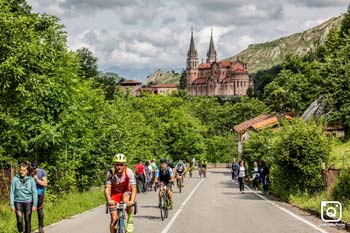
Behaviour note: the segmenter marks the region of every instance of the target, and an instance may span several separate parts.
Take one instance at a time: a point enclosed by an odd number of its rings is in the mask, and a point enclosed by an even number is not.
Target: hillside
[[[147,86],[159,84],[169,83],[170,84],[179,84],[180,79],[181,75],[180,73],[177,73],[173,71],[165,71],[158,69],[157,71],[152,74],[148,76],[144,82],[144,85]]]
[[[269,42],[259,44],[255,44],[251,45],[246,49],[239,53],[224,60],[235,60],[239,57],[243,57],[244,61],[248,63],[249,73],[255,73],[260,70],[270,69],[273,66],[280,64],[285,55],[292,53],[302,55],[306,53],[311,49],[324,42],[330,30],[335,27],[339,27],[342,20],[344,16],[338,16],[340,17],[335,17],[317,26],[303,32],[294,34],[289,36],[285,37]]]

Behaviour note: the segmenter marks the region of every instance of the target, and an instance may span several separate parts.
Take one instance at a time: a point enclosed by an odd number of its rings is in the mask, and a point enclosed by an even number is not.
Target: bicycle
[[[162,221],[164,221],[165,218],[168,218],[168,212],[170,200],[167,190],[168,186],[163,183],[161,183],[159,187],[162,193],[161,195],[160,202],[160,212]]]
[[[179,190],[179,193],[181,193],[182,187],[182,175],[181,175],[178,173],[176,177],[177,181],[177,186]]]
[[[118,217],[117,222],[115,226],[115,233],[126,233],[126,223],[125,225],[127,215],[125,214],[127,206],[122,200],[120,203],[117,203],[116,207],[110,209],[115,210],[117,210],[117,215]],[[137,213],[137,204],[136,202],[130,207],[134,207],[134,215],[138,214]],[[109,209],[109,203],[106,203],[106,213],[107,215],[110,210]]]

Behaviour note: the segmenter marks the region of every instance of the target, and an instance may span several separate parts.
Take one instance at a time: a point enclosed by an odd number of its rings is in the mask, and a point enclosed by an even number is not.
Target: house
[[[152,90],[153,89],[155,94],[164,95],[168,95],[174,92],[178,91],[179,88],[177,84],[160,84],[152,86]]]
[[[243,151],[242,148],[243,148],[242,143],[249,138],[249,131],[258,131],[268,127],[272,127],[273,130],[278,130],[279,128],[279,123],[280,119],[285,119],[290,120],[297,115],[294,113],[287,113],[278,115],[277,113],[272,113],[270,114],[262,114],[254,118],[245,121],[235,126],[234,126],[233,130],[238,133],[237,143],[238,141],[238,149],[239,157],[241,156]]]
[[[138,81],[134,80],[126,80],[119,83],[120,88],[133,95],[137,95],[137,90],[142,87],[141,86],[142,83]]]

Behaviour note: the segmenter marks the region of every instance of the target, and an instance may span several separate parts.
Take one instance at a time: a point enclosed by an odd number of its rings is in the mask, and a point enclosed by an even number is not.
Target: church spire
[[[213,37],[213,31],[211,28],[211,36],[210,40],[209,49],[207,55],[207,61],[205,62],[210,63],[211,63],[215,61],[216,61],[217,57],[217,55],[214,44]]]
[[[187,54],[187,67],[190,68],[196,68],[198,65],[198,56],[197,51],[195,47],[193,32],[193,28],[191,28],[191,34],[190,47]]]
[[[195,46],[193,32],[193,28],[191,28],[191,34],[190,47],[188,53],[188,58],[193,57],[197,57],[197,52]]]

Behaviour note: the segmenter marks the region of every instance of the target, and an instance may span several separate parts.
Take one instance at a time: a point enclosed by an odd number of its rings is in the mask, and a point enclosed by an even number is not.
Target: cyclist
[[[169,205],[169,209],[172,209],[173,207],[172,195],[173,195],[171,188],[172,185],[174,181],[174,174],[172,168],[169,167],[167,159],[161,159],[160,162],[160,166],[161,167],[157,168],[155,176],[155,183],[156,185],[159,181],[160,182],[167,186],[167,190],[169,197],[170,201]],[[162,195],[162,191],[160,188],[159,197],[159,208],[161,204],[160,202],[160,199]]]
[[[206,177],[206,171],[208,163],[206,159],[205,158],[202,162],[202,172],[205,179]]]
[[[185,165],[182,160],[179,160],[179,161],[175,168],[176,168],[176,177],[177,175],[181,176],[182,186],[183,188],[184,186],[184,179]]]
[[[135,202],[136,198],[136,192],[137,192],[135,175],[131,169],[127,168],[126,163],[126,156],[122,154],[116,154],[113,159],[114,166],[107,174],[105,189],[105,195],[108,202],[111,216],[110,227],[110,233],[115,232],[115,226],[118,217],[117,214],[116,204],[122,201],[128,206],[126,210],[128,215],[128,218],[126,228],[126,233],[132,233],[134,228],[133,223],[132,210],[133,210],[132,206]]]

